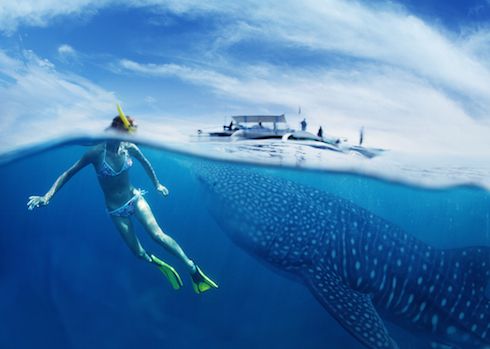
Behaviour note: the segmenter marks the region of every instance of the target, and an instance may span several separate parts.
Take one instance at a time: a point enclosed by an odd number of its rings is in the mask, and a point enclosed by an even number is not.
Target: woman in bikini
[[[143,196],[147,192],[135,189],[129,179],[129,170],[133,163],[133,158],[139,161],[152,181],[155,188],[160,195],[166,197],[169,193],[167,188],[160,184],[150,163],[134,143],[112,140],[95,146],[89,150],[69,169],[59,177],[48,192],[43,196],[31,196],[27,205],[29,210],[48,205],[53,196],[79,171],[87,165],[92,164],[96,172],[100,186],[104,194],[107,208],[107,213],[114,223],[117,229],[135,256],[157,266],[165,275],[176,290],[183,286],[180,277],[173,268],[156,257],[147,253],[136,236],[131,218],[133,214],[142,225],[154,241],[182,262],[188,268],[195,291],[200,293],[211,288],[217,288],[216,284],[206,276],[202,272],[193,261],[188,258],[180,246],[169,236],[165,234],[159,226],[147,202]],[[118,132],[129,132],[135,127],[133,118],[123,116],[130,125],[125,125],[122,118],[119,116],[113,119],[112,125],[108,129]]]

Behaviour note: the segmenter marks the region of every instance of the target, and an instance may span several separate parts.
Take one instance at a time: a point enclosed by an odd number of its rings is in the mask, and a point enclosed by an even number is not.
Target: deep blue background
[[[106,214],[104,202],[93,168],[86,168],[79,173],[54,197],[49,206],[32,211],[27,210],[26,204],[30,195],[43,195],[51,186],[57,177],[72,165],[88,148],[80,146],[66,146],[8,164],[0,167],[0,179],[2,184],[0,252],[0,348],[7,348],[236,348],[304,348],[359,349],[364,348],[330,317],[304,286],[277,275],[233,245],[220,230],[202,205],[190,168],[195,158],[142,147],[143,151],[152,164],[161,182],[169,188],[171,194],[165,199],[158,195],[139,163],[130,170],[134,187],[149,190],[146,198],[163,229],[180,243],[190,258],[194,259],[206,273],[219,284],[219,289],[195,295],[184,267],[155,244],[135,220],[136,229],[144,248],[175,266],[183,278],[184,288],[175,292],[158,269],[133,257]],[[458,188],[450,190],[430,190],[398,185],[354,175],[297,171],[263,168],[259,170],[318,187],[349,199],[399,225],[425,242],[437,247],[457,247],[481,244],[490,246],[490,196],[486,191],[469,188]],[[406,333],[390,326],[392,336],[402,348],[424,348],[422,344]]]

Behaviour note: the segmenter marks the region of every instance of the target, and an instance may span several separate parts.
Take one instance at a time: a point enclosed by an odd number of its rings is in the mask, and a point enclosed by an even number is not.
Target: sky
[[[57,135],[102,130],[117,113],[116,102],[139,123],[140,129],[158,136],[163,141],[182,135],[196,134],[197,129],[218,129],[234,115],[285,114],[291,128],[298,128],[301,120],[306,119],[309,131],[315,133],[321,124],[325,133],[347,138],[355,144],[360,128],[364,127],[365,145],[419,154],[445,154],[480,158],[488,154],[490,121],[490,0],[451,1],[430,0],[381,1],[309,0],[258,1],[200,0],[21,0],[16,2],[0,0],[0,153],[48,139]]]

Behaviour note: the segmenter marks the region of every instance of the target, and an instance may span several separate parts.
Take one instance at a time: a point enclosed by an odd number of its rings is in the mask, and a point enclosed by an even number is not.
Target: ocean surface
[[[80,158],[88,148],[72,140],[68,143],[60,142],[55,147],[43,145],[12,155],[0,165],[0,177],[2,185],[0,244],[0,347],[5,349],[64,348],[165,348],[296,349],[300,348],[359,349],[365,348],[331,317],[303,284],[280,275],[231,242],[205,207],[192,166],[201,160],[223,162],[233,158],[250,160],[240,166],[256,167],[258,171],[327,191],[350,201],[397,225],[428,245],[437,248],[455,248],[481,245],[490,247],[490,194],[485,185],[486,173],[464,168],[446,170],[422,171],[394,166],[389,168],[375,160],[350,161],[348,166],[320,166],[324,150],[317,150],[310,156],[301,148],[275,147],[269,144],[227,148],[223,145],[214,145],[225,157],[206,156],[205,144],[195,153],[174,146],[158,149],[142,144],[140,148],[151,163],[160,181],[171,193],[165,198],[159,196],[139,163],[132,167],[130,174],[133,186],[150,191],[145,197],[162,229],[175,239],[206,274],[219,284],[219,289],[196,294],[184,266],[154,243],[135,219],[136,231],[144,248],[174,266],[182,276],[184,287],[176,292],[158,269],[134,257],[105,213],[104,199],[92,166],[85,167],[54,197],[49,206],[29,211],[26,204],[30,195],[44,195],[58,177]],[[388,330],[401,349],[422,349],[430,347],[407,332],[387,323]]]

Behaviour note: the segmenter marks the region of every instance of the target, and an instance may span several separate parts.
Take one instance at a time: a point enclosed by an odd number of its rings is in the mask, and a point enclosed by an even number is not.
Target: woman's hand
[[[165,197],[169,194],[169,190],[164,186],[160,184],[158,184],[156,188],[156,189],[159,194],[160,195],[164,197]]]
[[[27,204],[29,210],[34,210],[32,209],[36,208],[48,205],[49,204],[49,200],[44,196],[43,197],[37,196],[30,196],[29,199],[30,199],[28,203]]]

